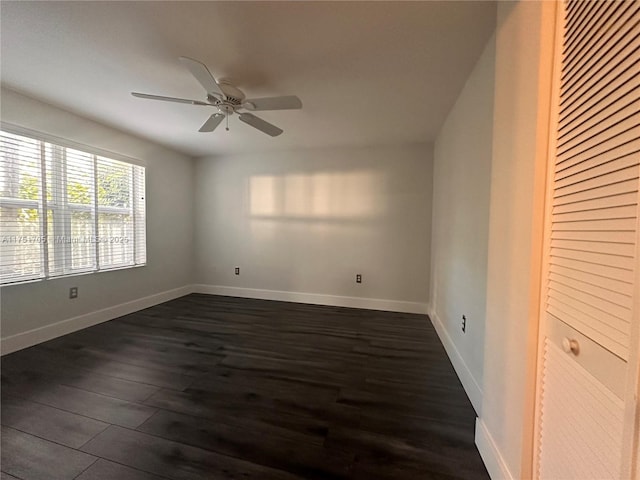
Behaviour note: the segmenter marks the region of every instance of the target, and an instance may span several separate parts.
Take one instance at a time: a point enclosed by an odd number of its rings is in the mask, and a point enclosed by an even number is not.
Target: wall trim
[[[323,305],[357,308],[408,313],[427,314],[427,303],[356,297],[340,296],[299,292],[246,288],[217,285],[195,284],[192,289],[193,293],[209,294],[216,295],[271,300],[286,301],[299,303]]]
[[[284,301],[313,304],[410,313],[427,314],[427,303],[367,298],[339,296],[307,293],[244,288],[215,285],[206,285],[200,284],[185,286],[151,295],[127,302],[84,314],[41,327],[0,339],[0,354],[4,355],[107,321],[165,302],[193,293]]]
[[[461,382],[478,416],[481,416],[481,410],[483,395],[482,389],[471,372],[463,358],[447,331],[443,323],[436,313],[435,308],[431,307],[428,314],[434,327]]]
[[[0,351],[2,355],[8,354],[88,327],[126,315],[192,293],[192,285],[185,286],[151,295],[113,306],[67,319],[48,325],[0,339]]]
[[[493,480],[514,480],[515,478],[511,473],[492,436],[481,418],[476,418],[475,443],[486,467],[490,477]]]

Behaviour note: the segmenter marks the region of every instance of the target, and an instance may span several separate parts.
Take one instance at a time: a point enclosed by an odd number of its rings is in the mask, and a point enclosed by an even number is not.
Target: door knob
[[[562,341],[562,346],[563,350],[567,353],[573,353],[574,355],[578,355],[580,350],[579,344],[577,340],[565,337]]]

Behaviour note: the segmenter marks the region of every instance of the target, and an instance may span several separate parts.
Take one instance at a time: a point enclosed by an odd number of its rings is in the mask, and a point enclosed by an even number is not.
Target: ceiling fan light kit
[[[206,101],[194,100],[132,92],[133,97],[146,99],[188,104],[200,106],[209,106],[217,108],[217,112],[211,115],[200,128],[198,132],[213,132],[226,118],[227,122],[226,130],[228,130],[228,118],[234,114],[238,114],[240,121],[272,137],[282,134],[283,130],[250,113],[254,111],[283,110],[302,109],[302,101],[295,95],[247,99],[244,93],[226,80],[217,81],[203,63],[186,57],[179,57],[180,61],[191,73],[206,92]]]

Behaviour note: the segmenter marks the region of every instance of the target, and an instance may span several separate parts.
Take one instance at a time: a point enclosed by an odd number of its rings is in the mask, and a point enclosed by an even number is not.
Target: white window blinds
[[[146,263],[145,207],[145,171],[143,167],[64,146],[5,131],[0,132],[0,283],[5,284],[46,278],[142,265]]]

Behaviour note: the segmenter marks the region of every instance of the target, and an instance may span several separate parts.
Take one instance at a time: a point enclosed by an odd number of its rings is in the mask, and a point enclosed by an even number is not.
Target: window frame
[[[90,212],[92,216],[92,236],[96,239],[99,235],[99,214],[108,214],[129,215],[131,219],[131,232],[132,236],[131,257],[133,263],[123,262],[101,266],[101,255],[100,242],[96,241],[91,244],[95,247],[92,266],[82,266],[74,268],[72,264],[72,242],[53,242],[50,248],[46,248],[47,242],[42,242],[40,248],[42,267],[40,275],[27,274],[0,281],[0,287],[50,280],[73,276],[142,267],[147,266],[146,197],[146,162],[107,150],[4,122],[0,120],[0,130],[7,133],[22,136],[40,142],[40,194],[38,200],[11,198],[3,198],[1,202],[3,207],[36,209],[39,213],[39,236],[48,239],[63,236],[71,239],[71,216],[73,212]],[[97,183],[99,157],[124,163],[132,167],[142,167],[142,171],[131,167],[129,197],[129,207],[122,207],[99,205]],[[93,165],[91,176],[91,203],[86,205],[68,202],[66,184],[67,148],[90,155]],[[51,145],[51,156],[59,160],[51,162],[56,168],[46,169],[45,143]],[[143,262],[136,263],[140,240],[144,242]],[[54,251],[56,259],[53,273],[49,262],[50,250]],[[140,199],[136,199],[138,184],[142,182],[143,194]],[[49,173],[51,177],[51,200],[47,199]],[[49,233],[49,211],[51,214],[54,231]],[[139,217],[141,211],[143,216]]]

